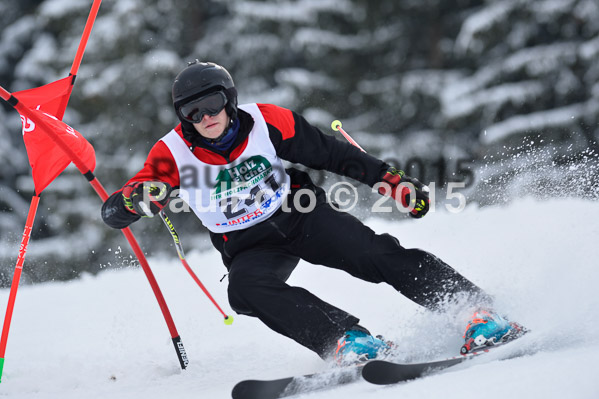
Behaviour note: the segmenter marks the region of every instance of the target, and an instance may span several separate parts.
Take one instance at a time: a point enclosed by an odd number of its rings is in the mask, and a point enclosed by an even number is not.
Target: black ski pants
[[[401,246],[398,240],[389,234],[377,234],[352,215],[338,211],[328,203],[323,190],[308,183],[303,185],[295,185],[288,198],[290,212],[280,210],[267,220],[249,228],[222,234],[212,234],[212,242],[220,252],[229,271],[228,293],[230,305],[237,313],[257,317],[273,330],[290,338],[314,351],[323,358],[329,357],[338,339],[346,331],[359,322],[358,318],[322,300],[303,288],[290,286],[285,283],[301,258],[310,263],[342,270],[357,278],[374,283],[386,282],[402,294],[417,303],[434,310],[442,299],[450,299],[459,293],[474,297],[485,297],[484,292],[448,265],[433,255],[420,249],[407,249]],[[303,213],[292,207],[294,197],[303,189],[312,189],[318,200],[313,212]],[[306,206],[308,196],[302,195],[302,206]]]

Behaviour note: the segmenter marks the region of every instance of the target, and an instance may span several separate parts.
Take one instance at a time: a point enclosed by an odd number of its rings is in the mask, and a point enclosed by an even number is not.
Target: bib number
[[[244,194],[237,196],[233,196],[221,199],[219,205],[223,213],[228,220],[235,219],[249,212],[246,207],[250,207],[254,205],[258,208],[263,204],[267,202],[270,198],[263,189],[263,184],[267,186],[274,194],[280,187],[275,178],[274,174],[271,174],[264,182],[253,187],[248,194]],[[245,207],[243,208],[239,208],[242,203]]]

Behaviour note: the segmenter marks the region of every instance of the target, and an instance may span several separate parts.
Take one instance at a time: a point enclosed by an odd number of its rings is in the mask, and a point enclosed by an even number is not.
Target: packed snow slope
[[[180,369],[166,325],[142,270],[134,266],[83,278],[76,281],[21,287],[18,294],[0,391],[0,397],[25,399],[136,398],[150,399],[175,398],[228,398],[235,383],[242,379],[270,379],[320,370],[327,367],[316,355],[266,328],[256,319],[237,315],[232,326],[225,326],[220,315],[195,284],[174,254],[171,258],[149,259],[191,361],[186,371]],[[599,269],[598,265],[599,203],[572,199],[540,201],[525,198],[503,207],[467,208],[461,213],[436,212],[423,219],[392,223],[379,218],[366,221],[376,231],[396,235],[406,247],[422,247],[442,258],[496,297],[499,309],[532,330],[526,337],[480,358],[427,378],[383,388],[361,381],[335,389],[307,394],[301,397],[334,399],[449,398],[482,397],[486,399],[525,398],[598,398],[599,320]],[[387,286],[364,283],[340,272],[301,262],[289,282],[305,288],[361,318],[362,325],[397,342],[399,359],[417,361],[457,354],[464,327],[465,309],[455,309],[439,314],[423,311]],[[185,241],[185,232],[180,232],[192,267],[227,312],[226,280],[219,282],[225,270],[216,251],[194,252],[191,243]],[[9,290],[0,291],[0,303],[4,312]]]

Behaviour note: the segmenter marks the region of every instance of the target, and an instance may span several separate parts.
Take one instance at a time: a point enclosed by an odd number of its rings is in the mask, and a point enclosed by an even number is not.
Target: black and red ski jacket
[[[372,187],[379,182],[389,166],[384,162],[365,153],[348,143],[324,134],[317,128],[308,123],[301,115],[284,108],[269,104],[257,104],[268,126],[269,135],[277,154],[281,159],[294,163],[298,163],[316,170],[325,170],[355,179]],[[239,108],[238,113],[240,124],[238,135],[234,143],[228,151],[221,152],[208,147],[190,123],[183,122],[174,129],[183,139],[195,156],[203,162],[215,165],[223,165],[233,162],[242,154],[248,143],[248,136],[254,125],[254,119],[248,114]],[[170,184],[174,189],[179,187],[179,175],[177,165],[166,144],[162,141],[158,141],[151,150],[141,170],[125,184],[142,181],[160,181]],[[102,208],[102,218],[111,228],[123,229],[141,217],[125,209],[120,189],[109,197]]]

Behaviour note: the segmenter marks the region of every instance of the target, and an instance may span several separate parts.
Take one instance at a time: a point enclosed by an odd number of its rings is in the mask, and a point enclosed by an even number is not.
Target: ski
[[[282,398],[314,391],[327,389],[333,387],[350,383],[358,380],[364,364],[354,365],[315,373],[272,380],[245,380],[240,382],[235,385],[232,391],[232,399],[273,399]]]
[[[399,363],[391,361],[381,360],[373,360],[364,365],[362,369],[362,377],[368,382],[379,385],[385,385],[398,383],[423,377],[462,363],[475,357],[478,357],[496,348],[512,342],[515,338],[509,341],[501,342],[488,346],[483,346],[465,354],[440,360],[418,363]]]
[[[379,385],[388,385],[419,378],[461,363],[473,357],[486,352],[477,352],[436,361],[417,363],[396,363],[391,361],[379,360],[374,360],[365,365],[362,371],[362,377],[368,382]]]
[[[498,343],[494,339],[475,347],[475,340],[472,339],[460,349],[461,355],[440,360],[420,363],[397,363],[392,361],[380,360],[374,360],[366,364],[362,369],[362,377],[368,382],[379,385],[388,385],[419,378],[459,364],[488,352],[493,349],[512,342],[520,338],[529,332],[526,328],[514,323],[510,333],[506,334]],[[522,355],[516,354],[514,357]]]

